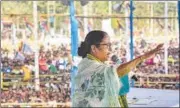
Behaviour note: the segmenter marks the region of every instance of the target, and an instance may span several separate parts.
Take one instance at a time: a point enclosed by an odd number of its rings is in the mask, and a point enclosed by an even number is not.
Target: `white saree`
[[[74,92],[72,100],[72,107],[120,107],[120,105],[118,99],[118,95],[120,87],[119,80],[116,70],[116,67],[115,67],[98,62],[97,61],[86,58],[85,58],[79,63],[78,67],[78,71],[77,75],[74,80]]]

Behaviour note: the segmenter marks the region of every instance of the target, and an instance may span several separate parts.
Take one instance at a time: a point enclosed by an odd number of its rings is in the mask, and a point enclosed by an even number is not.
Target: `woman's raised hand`
[[[155,49],[156,51],[160,51],[162,48],[164,44],[159,44]]]

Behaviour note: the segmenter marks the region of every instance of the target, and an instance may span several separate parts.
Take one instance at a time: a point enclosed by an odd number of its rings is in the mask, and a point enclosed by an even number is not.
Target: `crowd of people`
[[[39,51],[39,63],[40,85],[40,91],[36,91],[34,85],[35,81],[34,74],[35,70],[34,53],[30,55],[23,54],[24,58],[23,60],[15,58],[16,53],[14,53],[14,57],[10,57],[7,50],[1,48],[2,60],[1,65],[4,79],[3,82],[22,82],[22,86],[21,84],[18,85],[10,84],[7,89],[2,91],[1,95],[2,103],[9,103],[16,102],[20,103],[27,102],[27,103],[34,102],[47,102],[51,101],[60,102],[70,102],[70,69],[73,64],[71,60],[70,49],[70,45],[65,45],[61,44],[63,45],[57,46],[53,45],[48,47],[42,46]],[[147,78],[145,77],[140,77],[137,75],[138,82],[140,80],[142,85],[138,86],[139,87],[147,88],[170,89],[179,89],[179,75],[178,77],[179,69],[179,60],[178,53],[179,55],[178,43],[175,39],[169,42],[168,53],[168,70],[169,74],[177,75],[177,77],[154,77],[156,78],[150,77],[149,80],[150,82],[154,82],[152,87],[146,84]],[[164,55],[164,49],[161,52],[138,65],[134,72],[136,74],[140,74],[143,76],[154,74],[165,74]],[[156,46],[155,43],[149,43],[143,40],[139,41],[136,41],[134,48],[135,53],[135,57],[136,57],[151,49],[152,46]],[[125,45],[119,45],[118,42],[113,42],[113,49],[112,55],[117,55],[121,62],[122,63],[127,62],[126,55],[127,54]],[[160,82],[177,82],[177,84],[169,84],[172,86],[167,86],[167,84]],[[20,75],[21,79],[17,79],[20,78],[16,75]],[[23,85],[24,81],[28,84]],[[13,79],[10,78],[13,76]]]
[[[154,87],[161,89],[163,85],[163,88],[172,89],[179,89],[179,58],[178,56],[179,52],[178,43],[177,39],[173,39],[169,42],[168,47],[168,74],[171,76],[162,78],[158,77],[159,78],[148,77],[149,78],[148,80],[149,82],[153,82],[156,84],[151,85],[147,85],[147,78],[148,75],[159,74],[166,74],[165,69],[165,63],[164,58],[165,60],[164,50],[161,51],[157,54],[153,56],[147,60],[139,64],[133,72],[136,74],[139,83],[141,84],[137,87],[155,88]],[[153,49],[153,46],[156,46],[156,43],[149,43],[142,39],[143,40],[137,41],[135,42],[134,53],[135,51],[134,56],[136,57],[143,54],[143,53]],[[118,55],[119,58],[122,63],[123,63],[127,62],[126,56],[127,52],[126,51],[126,47],[123,46],[119,48],[117,46],[114,51],[114,54]],[[173,84],[169,84],[172,86],[169,86],[168,82],[173,82]],[[172,78],[171,75],[174,75]],[[167,88],[166,86],[167,84]]]
[[[23,86],[15,87],[9,87],[9,89],[1,92],[1,97],[3,97],[1,101],[3,103],[42,103],[52,101],[56,101],[54,102],[60,103],[69,102],[70,100],[70,91],[69,87],[62,87],[65,86],[60,84],[54,83],[50,83],[48,87],[45,87],[48,85],[41,85],[40,88],[41,88],[40,91],[36,91],[32,85]]]
[[[13,56],[15,57],[9,57],[5,49],[2,52],[2,63],[1,63],[3,75],[3,84],[3,88],[1,94],[2,99],[2,103],[14,103],[12,102],[19,103],[41,103],[48,102],[63,103],[70,102],[70,70],[71,60],[67,57],[70,53],[69,49],[62,45],[56,48],[53,46],[48,49],[44,48],[43,45],[40,49],[39,54],[39,75],[40,85],[40,89],[38,92],[35,88],[35,70],[34,53],[30,55],[23,54],[24,59],[22,61],[21,57],[17,58],[15,54]]]

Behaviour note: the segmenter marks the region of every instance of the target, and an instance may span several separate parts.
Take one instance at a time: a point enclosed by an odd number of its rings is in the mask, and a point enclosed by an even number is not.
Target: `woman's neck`
[[[87,58],[92,59],[90,60],[94,60],[98,62],[103,63],[103,62],[93,55],[91,54],[87,54]]]

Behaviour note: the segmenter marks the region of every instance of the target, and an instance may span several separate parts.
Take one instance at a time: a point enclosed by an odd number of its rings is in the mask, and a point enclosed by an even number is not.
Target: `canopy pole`
[[[164,33],[165,39],[165,41],[164,46],[165,44],[164,49],[164,58],[165,70],[165,74],[168,74],[168,40],[169,42],[168,35],[168,19],[165,19],[165,26],[164,31],[165,35]],[[168,3],[166,0],[165,5],[165,9],[164,7],[165,11],[165,15],[163,16],[168,17]]]
[[[133,4],[133,0],[131,0],[130,3],[130,52],[131,56],[130,56],[132,61],[134,53],[133,44],[133,40],[134,42],[133,37],[133,7],[134,9]]]
[[[179,28],[179,37],[180,37],[180,0],[178,2],[178,16]],[[178,38],[178,39],[179,39],[179,38]]]
[[[88,32],[88,19],[86,18],[84,18],[84,35],[85,37]],[[83,6],[83,15],[86,16],[87,16],[88,12],[87,13],[88,9],[87,11],[87,5]]]
[[[70,15],[71,29],[71,47],[72,61],[75,62],[75,57],[77,57],[78,43],[78,22],[75,17],[75,11],[74,4],[74,0],[70,0]],[[77,72],[77,66],[73,65],[75,66],[72,66],[71,71],[71,100],[74,92],[74,78]]]
[[[38,29],[37,31],[38,27],[37,23],[38,25],[37,14],[37,1],[33,1],[33,14],[34,26],[34,30],[35,44],[36,48],[35,46],[35,90],[38,91],[39,91],[40,87],[38,86],[40,86],[39,77],[39,61],[38,60],[39,52],[38,37]]]

